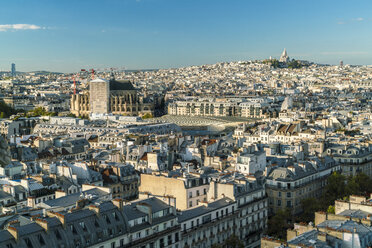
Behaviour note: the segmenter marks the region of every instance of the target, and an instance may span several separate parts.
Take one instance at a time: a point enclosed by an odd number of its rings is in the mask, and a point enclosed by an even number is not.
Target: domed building
[[[279,60],[279,62],[284,63],[288,63],[289,61],[290,60],[286,50],[286,48],[284,48],[284,49],[281,56]]]
[[[90,113],[105,114],[111,113],[113,114],[131,116],[142,116],[146,114],[154,115],[154,103],[150,102],[146,102],[143,98],[139,96],[138,92],[129,80],[116,80],[113,76],[109,81],[98,78],[89,82],[89,91],[82,94],[72,95],[71,101],[70,112],[78,116],[89,115]]]

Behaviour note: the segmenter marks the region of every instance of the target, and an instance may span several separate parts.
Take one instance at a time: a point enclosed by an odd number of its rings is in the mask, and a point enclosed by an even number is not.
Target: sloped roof
[[[129,80],[120,80],[118,81],[114,79],[111,79],[109,82],[110,91],[115,90],[135,90],[135,89],[132,84]]]

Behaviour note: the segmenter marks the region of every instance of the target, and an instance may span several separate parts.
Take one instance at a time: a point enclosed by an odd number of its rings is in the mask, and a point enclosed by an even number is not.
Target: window
[[[192,207],[192,201],[189,202],[189,207]]]
[[[281,200],[278,200],[277,205],[280,206],[281,206]]]
[[[79,224],[84,231],[88,231],[87,230],[86,226],[84,222],[80,222]]]
[[[111,248],[115,248],[115,242],[112,242],[111,244]]]
[[[113,215],[116,221],[119,221],[119,218],[116,212],[113,212]]]
[[[278,192],[278,197],[281,197],[281,192]]]
[[[292,203],[291,205],[291,201],[287,201],[287,207],[291,207]]]
[[[189,192],[189,198],[192,198],[192,192]]]
[[[124,246],[124,239],[120,239],[120,247]]]
[[[201,195],[200,194],[199,190],[197,190],[196,193],[197,196]]]
[[[75,227],[72,225],[70,225],[70,229],[73,234],[77,234]]]
[[[287,198],[290,198],[291,196],[291,192],[287,192]]]
[[[203,193],[204,191],[204,194],[207,194],[207,191],[204,187]]]

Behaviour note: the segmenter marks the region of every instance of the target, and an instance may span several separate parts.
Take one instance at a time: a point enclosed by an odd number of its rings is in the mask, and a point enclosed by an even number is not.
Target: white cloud
[[[363,21],[365,19],[361,17],[360,17],[353,20],[358,21]]]
[[[0,24],[0,32],[10,31],[21,30],[31,30],[46,29],[39,26],[32,24]]]

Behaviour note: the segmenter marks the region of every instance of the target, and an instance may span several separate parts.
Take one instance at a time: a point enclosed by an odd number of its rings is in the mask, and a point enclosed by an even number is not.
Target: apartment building
[[[323,160],[315,159],[303,162],[295,163],[292,165],[285,167],[274,167],[268,172],[267,176],[266,187],[269,199],[269,213],[274,214],[279,210],[290,209],[293,215],[298,214],[302,212],[301,204],[301,200],[311,197],[315,198],[320,197],[327,182],[327,178],[334,172],[340,170],[340,166],[330,157],[325,157]]]

